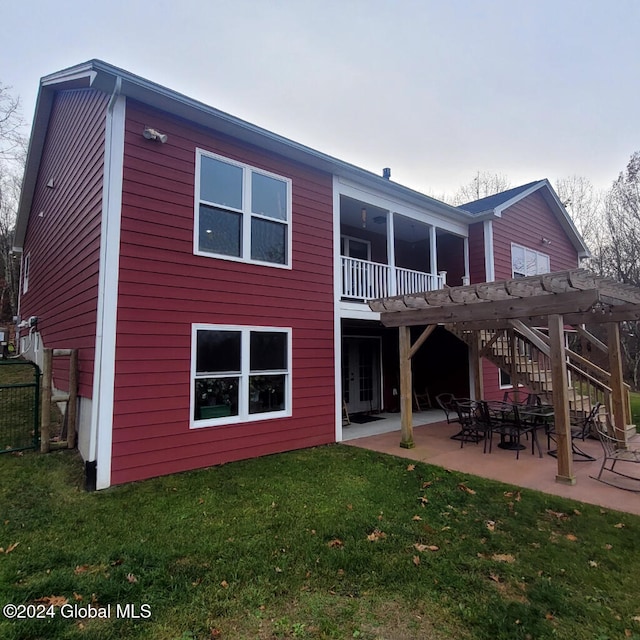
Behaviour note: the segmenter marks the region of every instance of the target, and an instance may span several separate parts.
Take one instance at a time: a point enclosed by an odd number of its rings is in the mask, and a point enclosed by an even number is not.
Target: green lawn
[[[81,491],[82,467],[75,453],[4,455],[0,465],[0,602],[37,605],[54,616],[31,621],[0,618],[0,637],[7,640],[50,639],[107,639],[202,640],[237,638],[484,639],[640,639],[638,518],[429,466],[336,444],[137,483],[91,494]],[[69,605],[105,610],[111,604],[109,619],[88,619]],[[117,605],[134,605],[141,619],[117,617]]]

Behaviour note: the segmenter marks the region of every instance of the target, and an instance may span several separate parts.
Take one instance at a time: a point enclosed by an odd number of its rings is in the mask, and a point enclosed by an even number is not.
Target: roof
[[[535,181],[530,183],[509,189],[505,191],[495,194],[473,201],[458,206],[462,209],[474,215],[492,211],[512,199],[520,196],[541,181]]]
[[[590,256],[590,252],[585,242],[555,191],[547,179],[543,179],[523,185],[458,206],[473,216],[475,220],[497,217],[501,217],[504,211],[535,192],[539,192],[558,220],[577,252],[579,258],[585,258]]]
[[[94,88],[110,95],[120,94],[202,126],[206,127],[311,167],[376,190],[394,199],[466,224],[488,217],[501,215],[502,210],[536,190],[545,187],[542,192],[559,219],[580,257],[589,256],[588,250],[570,218],[547,180],[536,181],[457,208],[376,174],[293,141],[105,62],[95,59],[43,77],[40,82],[18,212],[14,244],[19,252],[23,245],[51,111],[56,91],[65,89]]]
[[[470,220],[468,212],[435,199],[376,174],[345,162],[252,124],[129,72],[99,60],[95,59],[46,76],[41,79],[34,117],[16,226],[15,241],[16,249],[20,250],[23,244],[50,115],[56,90],[94,88],[109,94],[120,94],[195,123],[325,172],[369,186],[391,197],[468,224]]]

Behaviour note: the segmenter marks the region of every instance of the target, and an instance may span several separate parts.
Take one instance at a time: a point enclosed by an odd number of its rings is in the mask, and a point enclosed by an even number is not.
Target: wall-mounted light
[[[166,134],[161,133],[155,129],[149,127],[145,127],[143,134],[143,138],[150,140],[159,140],[163,144],[167,142],[168,138]]]
[[[546,246],[551,245],[551,240],[545,237],[542,237],[541,240],[541,244],[546,245]]]
[[[367,211],[365,207],[362,207],[361,212],[362,227],[365,228],[366,228],[367,216]]]

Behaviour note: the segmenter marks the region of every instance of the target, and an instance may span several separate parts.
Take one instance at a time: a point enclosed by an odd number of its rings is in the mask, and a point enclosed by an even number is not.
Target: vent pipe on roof
[[[390,179],[391,175],[391,168],[387,167],[385,168],[383,168],[383,170],[382,177],[388,180]]]

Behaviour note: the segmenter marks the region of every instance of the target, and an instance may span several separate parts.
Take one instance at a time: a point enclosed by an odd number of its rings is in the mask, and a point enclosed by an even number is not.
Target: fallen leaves
[[[521,492],[519,491],[510,491],[504,493],[504,496],[510,499],[512,499],[516,502],[520,502],[521,500]]]
[[[63,596],[45,596],[37,599],[32,602],[38,603],[42,603],[48,606],[60,607],[68,603],[68,599]]]
[[[380,530],[376,528],[373,532],[368,535],[367,538],[369,541],[376,542],[382,539],[386,539],[386,534]]]
[[[568,515],[562,512],[557,512],[550,509],[546,509],[545,511],[547,514],[552,516],[560,520],[568,519],[569,517]]]
[[[470,488],[464,483],[458,483],[458,488],[462,491],[470,495],[475,495],[476,491]]]
[[[8,554],[14,550],[21,543],[17,542],[16,542],[11,544],[5,549],[1,547],[0,548],[0,553]]]
[[[570,533],[565,535],[565,538],[570,541],[574,542],[578,540],[577,536],[576,536],[573,534]]]
[[[330,548],[342,548],[345,546],[344,545],[343,541],[337,538],[335,538],[328,542],[327,545]]]
[[[429,551],[438,551],[439,547],[435,545],[427,545],[420,543],[416,543],[413,545],[416,550],[420,552]]]
[[[502,562],[511,564],[516,562],[516,558],[511,554],[492,554],[491,559],[497,562]]]

